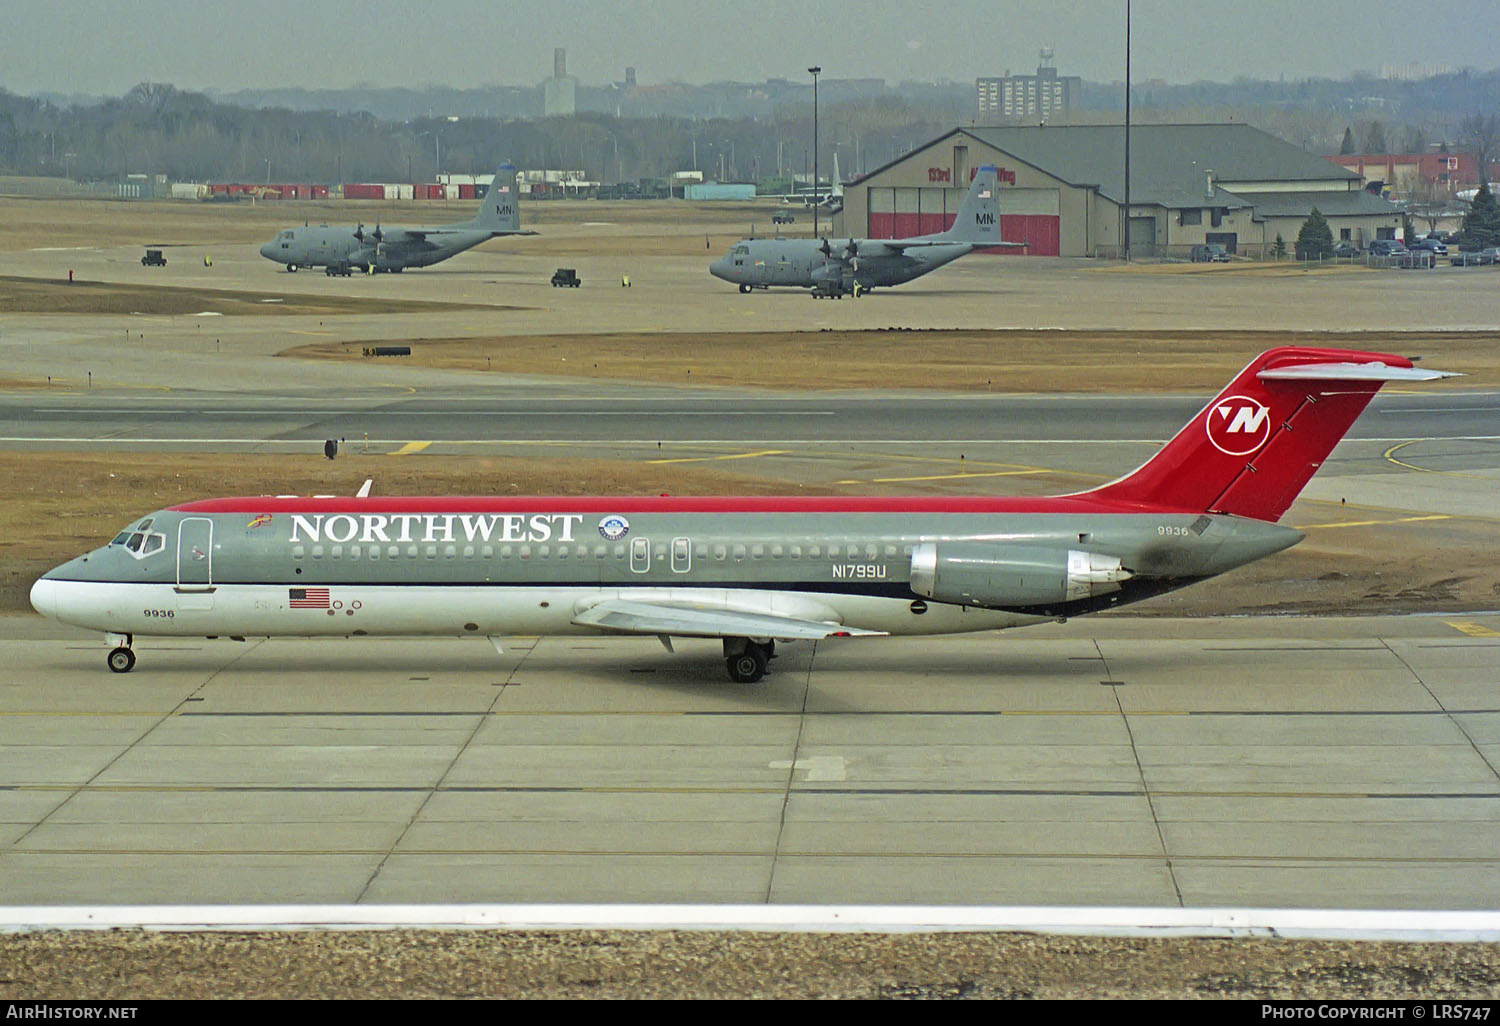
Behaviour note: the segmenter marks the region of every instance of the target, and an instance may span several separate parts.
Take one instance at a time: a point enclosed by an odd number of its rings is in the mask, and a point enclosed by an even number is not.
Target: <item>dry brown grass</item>
[[[1262,350],[1284,344],[1366,349],[1425,357],[1430,366],[1465,373],[1464,387],[1500,387],[1500,347],[1488,333],[1143,332],[891,330],[880,331],[756,332],[707,334],[636,333],[413,339],[410,365],[481,372],[523,373],[785,389],[925,388],[961,391],[1106,393],[1152,391],[1213,392]],[[362,359],[361,348],[370,342],[353,341],[295,346],[280,355],[314,359]]]
[[[338,314],[422,312],[468,308],[470,304],[381,299],[352,296],[318,296],[289,293],[88,281],[0,276],[0,313],[93,314],[145,314],[179,316],[207,312],[229,315]],[[490,311],[507,307],[483,306]]]

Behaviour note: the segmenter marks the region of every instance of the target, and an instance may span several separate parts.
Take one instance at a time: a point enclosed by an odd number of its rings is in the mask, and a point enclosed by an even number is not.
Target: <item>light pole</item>
[[[1123,260],[1130,263],[1130,236],[1131,218],[1130,193],[1130,0],[1126,0],[1125,52],[1125,97],[1124,138],[1124,209]]]
[[[818,224],[818,126],[818,76],[822,70],[820,66],[813,66],[807,69],[813,77],[814,93],[814,111],[813,166],[812,189],[814,224],[814,239],[818,237],[819,233]]]

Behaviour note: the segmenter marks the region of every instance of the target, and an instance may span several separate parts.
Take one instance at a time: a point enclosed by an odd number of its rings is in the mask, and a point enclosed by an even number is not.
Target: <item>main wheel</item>
[[[768,653],[765,647],[754,642],[746,641],[743,651],[726,654],[726,664],[730,678],[737,683],[755,683],[761,680],[765,674],[768,660]]]
[[[122,646],[111,650],[107,657],[107,665],[112,672],[119,673],[129,672],[135,666],[136,658],[132,649]]]

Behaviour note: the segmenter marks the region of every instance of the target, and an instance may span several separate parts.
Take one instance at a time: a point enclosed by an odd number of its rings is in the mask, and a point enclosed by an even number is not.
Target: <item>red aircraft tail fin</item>
[[[1090,498],[1130,505],[1232,514],[1277,522],[1382,385],[1386,381],[1427,381],[1451,375],[1445,372],[1417,370],[1409,359],[1389,354],[1319,348],[1285,347],[1263,352],[1155,456],[1132,474],[1087,493]]]

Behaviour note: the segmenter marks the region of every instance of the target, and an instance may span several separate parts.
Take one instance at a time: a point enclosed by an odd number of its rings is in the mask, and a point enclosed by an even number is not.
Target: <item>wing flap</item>
[[[571,620],[573,624],[616,633],[686,637],[768,637],[780,640],[817,640],[833,636],[879,636],[886,633],[846,627],[841,624],[804,619],[771,613],[744,611],[721,606],[680,601],[650,601],[619,599],[606,599],[581,612]]]

